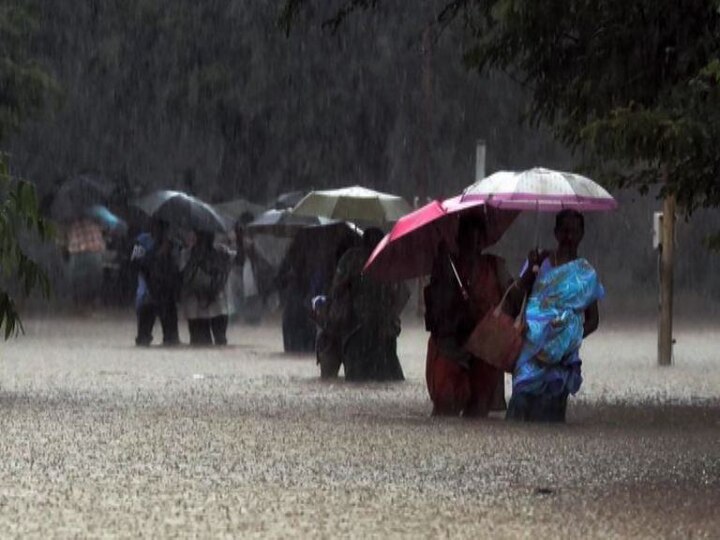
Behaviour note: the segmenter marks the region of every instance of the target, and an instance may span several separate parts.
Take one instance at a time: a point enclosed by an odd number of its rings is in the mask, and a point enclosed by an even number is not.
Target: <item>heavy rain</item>
[[[555,3],[497,0],[122,0],[0,0],[0,456],[0,537],[482,538],[487,537],[720,537],[720,175],[720,5],[717,0]]]

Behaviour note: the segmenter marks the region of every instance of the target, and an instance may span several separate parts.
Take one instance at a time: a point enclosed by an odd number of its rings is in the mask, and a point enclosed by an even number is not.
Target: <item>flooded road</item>
[[[93,319],[54,318],[26,320],[26,336],[2,345],[0,367],[0,509],[0,536],[136,536],[387,537],[511,537],[532,535],[574,537],[720,536],[720,336],[713,328],[679,328],[673,368],[655,367],[655,327],[610,325],[589,338],[583,350],[585,385],[569,406],[567,426],[507,425],[499,415],[483,421],[433,418],[423,379],[426,335],[416,320],[408,321],[398,346],[407,382],[358,385],[320,382],[313,356],[283,355],[279,323],[252,327],[235,324],[229,330],[230,347],[219,349],[135,349],[133,318],[107,315]]]

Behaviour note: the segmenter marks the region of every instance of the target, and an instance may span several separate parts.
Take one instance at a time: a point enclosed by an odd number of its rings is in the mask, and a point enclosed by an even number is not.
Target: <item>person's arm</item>
[[[584,314],[583,337],[584,338],[596,331],[599,325],[599,312],[597,300],[593,302],[593,303],[589,305]]]
[[[547,251],[531,250],[525,264],[521,271],[521,275],[515,280],[514,285],[508,294],[508,303],[512,308],[512,314],[517,315],[522,305],[524,297],[531,294],[537,275],[533,268],[541,266],[544,260],[549,254]]]

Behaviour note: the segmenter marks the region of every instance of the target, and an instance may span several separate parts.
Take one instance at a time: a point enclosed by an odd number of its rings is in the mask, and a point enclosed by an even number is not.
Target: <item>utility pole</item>
[[[432,90],[433,84],[432,64],[433,48],[431,27],[427,26],[423,32],[422,45],[422,80],[423,100],[422,131],[420,138],[421,163],[417,180],[416,191],[421,206],[425,204],[429,194],[431,159],[431,145],[433,110],[433,94]]]
[[[672,364],[673,335],[673,269],[676,199],[675,194],[665,196],[661,224],[660,267],[659,317],[658,322],[658,365],[663,366],[668,366]]]
[[[482,139],[478,139],[476,145],[476,169],[474,182],[484,179],[486,175],[486,142]]]

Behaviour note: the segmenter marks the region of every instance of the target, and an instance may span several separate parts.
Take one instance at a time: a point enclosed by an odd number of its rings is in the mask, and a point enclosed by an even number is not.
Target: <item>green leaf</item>
[[[0,269],[5,277],[17,280],[20,285],[22,294],[27,296],[37,289],[46,297],[50,295],[50,282],[44,270],[24,252],[18,240],[20,231],[24,229],[30,232],[35,231],[42,240],[49,239],[52,235],[53,228],[40,216],[35,188],[32,183],[22,180],[14,179],[9,176],[5,156],[0,156],[0,177],[4,181],[6,196],[0,207]],[[7,291],[0,286],[0,329],[7,340],[23,331],[22,323],[14,300]]]

